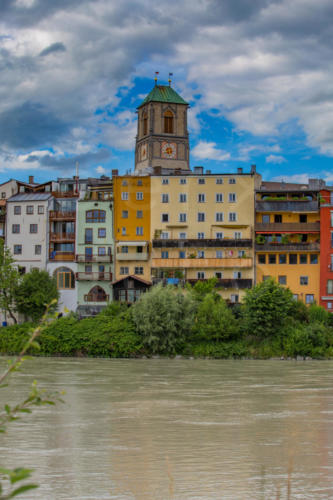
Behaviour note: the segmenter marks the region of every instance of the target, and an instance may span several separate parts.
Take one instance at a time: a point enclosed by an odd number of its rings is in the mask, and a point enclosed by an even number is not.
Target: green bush
[[[29,333],[33,327],[33,323],[24,323],[0,328],[0,354],[6,354],[11,355],[19,353],[28,340],[29,338]]]
[[[220,359],[226,359],[247,357],[249,355],[249,351],[247,345],[243,342],[218,342],[217,343],[211,342],[202,342],[194,344],[189,344],[186,348],[183,353],[185,355],[191,355],[195,357],[206,357]]]
[[[324,324],[327,325],[330,323],[330,318],[331,314],[322,307],[314,303],[309,306],[308,311],[309,320],[311,323],[315,322],[319,322]]]
[[[308,356],[316,358],[320,358],[329,356],[328,352],[331,352],[333,343],[333,334],[332,329],[326,327],[323,323],[318,322],[314,322],[309,324],[299,324],[295,327],[291,328],[287,335],[284,337],[283,342],[284,349],[287,356],[295,357],[299,355],[302,356]]]

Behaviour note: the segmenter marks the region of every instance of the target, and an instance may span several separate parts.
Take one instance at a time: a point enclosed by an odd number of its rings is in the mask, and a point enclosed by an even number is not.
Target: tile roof
[[[188,103],[170,86],[159,85],[155,85],[153,88],[138,107],[139,108],[145,104],[149,102],[163,102],[188,105]]]
[[[45,201],[51,198],[53,194],[44,192],[40,193],[36,192],[33,192],[29,193],[20,193],[12,196],[6,201],[8,202],[29,201]]]

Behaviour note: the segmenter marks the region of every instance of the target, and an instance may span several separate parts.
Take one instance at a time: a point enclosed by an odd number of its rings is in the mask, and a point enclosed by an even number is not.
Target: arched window
[[[57,288],[60,289],[74,289],[75,287],[75,281],[74,274],[72,270],[66,267],[61,267],[57,269],[56,269],[54,273],[55,278],[56,276],[57,284]]]
[[[173,133],[174,129],[173,123],[174,119],[173,113],[171,111],[167,110],[164,114],[164,132],[167,133]]]
[[[142,120],[143,118],[143,135],[147,135],[148,131],[148,117],[146,112],[144,112],[143,115]]]
[[[93,223],[97,222],[95,223],[105,222],[106,214],[105,210],[90,210],[86,211],[86,222]]]
[[[108,302],[109,298],[109,295],[107,295],[103,288],[99,286],[94,286],[89,292],[89,293],[84,296],[84,300],[87,302]]]

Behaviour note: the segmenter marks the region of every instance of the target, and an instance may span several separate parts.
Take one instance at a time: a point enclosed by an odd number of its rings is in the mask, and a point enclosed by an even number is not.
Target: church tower
[[[138,107],[137,109],[138,117],[138,122],[135,153],[135,172],[138,173],[146,169],[160,166],[164,169],[169,169],[170,173],[176,169],[189,170],[189,140],[187,128],[187,112],[189,105],[171,86],[170,79],[168,86],[162,85],[158,85],[155,78],[155,86]]]

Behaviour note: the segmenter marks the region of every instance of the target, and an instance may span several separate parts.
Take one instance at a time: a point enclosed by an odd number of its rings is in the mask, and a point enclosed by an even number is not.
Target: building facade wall
[[[326,309],[331,312],[333,312],[333,190],[322,190],[320,194],[321,196],[320,219],[321,238],[320,245],[320,304]]]

